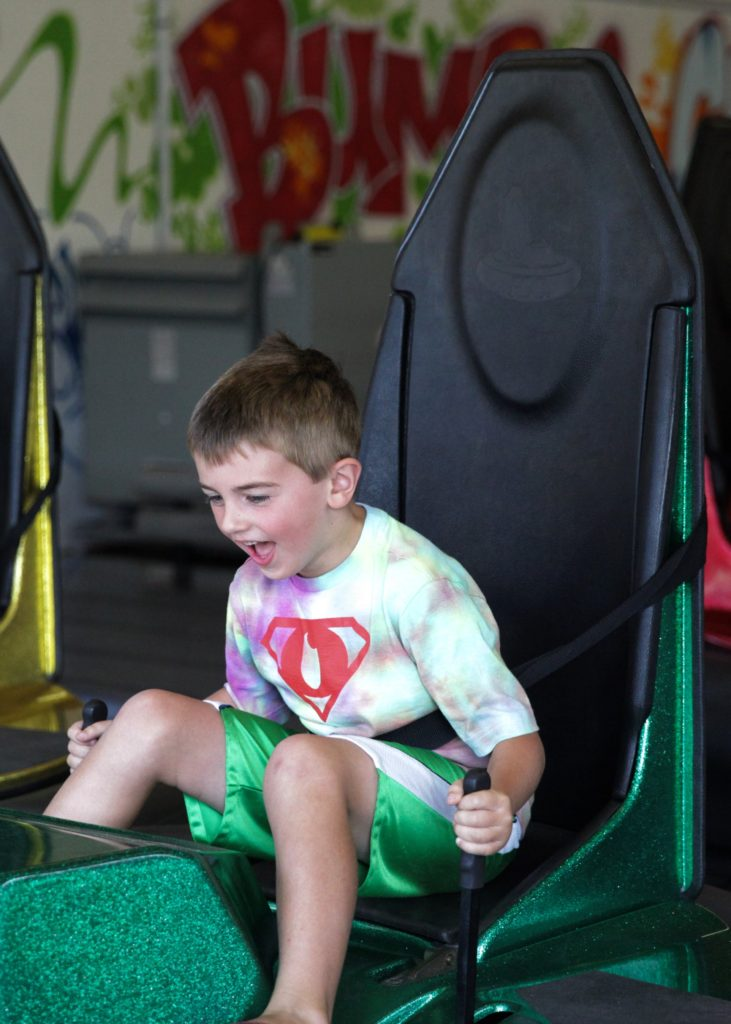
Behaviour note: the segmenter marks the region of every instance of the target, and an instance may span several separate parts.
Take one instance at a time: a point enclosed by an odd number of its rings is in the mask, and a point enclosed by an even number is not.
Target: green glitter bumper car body
[[[694,242],[653,140],[623,77],[603,53],[565,51],[505,55],[489,69],[406,235],[397,263],[365,418],[361,498],[403,519],[459,558],[482,586],[500,624],[504,657],[514,667],[569,644],[574,654],[529,689],[547,750],[547,768],[520,853],[482,894],[476,976],[476,1020],[540,1024],[580,1021],[716,1021],[731,1019],[730,901],[703,888],[700,572],[686,567],[629,620],[586,649],[575,643],[660,571],[702,523],[702,276]],[[276,965],[275,908],[262,893],[260,870],[236,852],[0,811],[0,1009],[8,1024],[59,1024],[85,1020],[158,1024],[226,1024],[255,1015],[265,1005]],[[363,900],[358,907],[335,1012],[337,1024],[446,1024],[454,1019],[458,902],[452,893],[415,900]]]

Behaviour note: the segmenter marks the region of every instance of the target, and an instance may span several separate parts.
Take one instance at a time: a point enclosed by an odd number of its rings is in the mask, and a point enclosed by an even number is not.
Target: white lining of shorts
[[[371,758],[376,767],[416,796],[438,814],[447,820],[453,820],[456,808],[447,804],[447,792],[450,784],[431,771],[419,761],[411,757],[399,749],[376,739],[352,735],[332,734],[330,738],[351,742],[363,749]]]
[[[371,758],[376,767],[405,788],[442,817],[449,821],[453,820],[456,810],[455,806],[447,804],[447,793],[449,784],[419,761],[398,748],[373,738],[349,735],[334,735],[329,738],[344,740],[355,744],[365,751]],[[518,847],[522,838],[522,829],[518,820],[514,819],[510,837],[502,849],[498,852],[502,854],[510,852]]]
[[[205,699],[201,702],[210,704],[219,710],[223,707],[233,707],[242,711],[243,709],[240,704],[228,683],[225,683],[223,687],[229,697],[229,701],[218,701],[210,699]]]

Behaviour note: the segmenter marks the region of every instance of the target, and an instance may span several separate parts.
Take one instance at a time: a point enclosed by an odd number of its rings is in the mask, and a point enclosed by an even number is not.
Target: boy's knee
[[[115,727],[134,730],[136,737],[142,739],[146,736],[156,737],[165,732],[174,715],[176,695],[168,691],[153,689],[137,692],[124,703],[115,718]]]
[[[279,742],[272,753],[266,768],[264,780],[265,792],[280,786],[286,786],[300,793],[307,787],[332,794],[339,790],[349,803],[364,790],[375,792],[376,772],[372,760],[356,746],[344,741],[308,734],[294,734]]]
[[[295,734],[280,741],[274,749],[268,762],[265,773],[265,786],[271,786],[292,780],[300,790],[303,784],[327,782],[337,775],[337,767],[327,740],[322,737],[300,734]]]

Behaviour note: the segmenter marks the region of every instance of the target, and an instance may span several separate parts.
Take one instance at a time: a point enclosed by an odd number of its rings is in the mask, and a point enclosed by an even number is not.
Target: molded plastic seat
[[[688,527],[700,515],[700,365],[696,359],[690,385],[685,374],[702,331],[699,264],[691,234],[641,113],[617,68],[603,53],[568,52],[509,54],[492,65],[404,240],[393,274],[391,298],[366,410],[361,500],[386,508],[463,562],[483,589],[500,625],[504,658],[513,667],[571,640],[616,606],[653,573],[680,537],[671,513],[681,492]],[[596,834],[634,786],[640,733],[653,711],[661,608],[657,604],[530,691],[547,751],[547,768],[534,807],[534,820],[558,840]],[[687,626],[698,702],[700,607],[697,580]],[[516,878],[535,867],[536,858],[525,854]],[[679,459],[690,466],[690,483],[675,474]],[[700,787],[700,767],[686,766]]]
[[[65,745],[63,733],[80,709],[80,703],[54,682],[60,670],[55,539],[51,502],[45,496],[58,478],[52,470],[60,453],[54,453],[48,360],[50,355],[45,314],[47,303],[47,256],[43,236],[37,219],[4,151],[0,148],[0,724],[4,738],[0,748],[0,793],[7,795],[60,777],[65,772]]]
[[[0,284],[0,434],[3,446],[3,456],[0,460],[0,541],[21,517],[23,501],[23,462],[25,450],[28,401],[35,328],[34,317],[37,275],[41,274],[45,260],[45,245],[36,218],[19,186],[4,151],[0,151],[0,223],[4,240]],[[0,617],[5,613],[10,603],[15,550],[10,552],[0,567]]]

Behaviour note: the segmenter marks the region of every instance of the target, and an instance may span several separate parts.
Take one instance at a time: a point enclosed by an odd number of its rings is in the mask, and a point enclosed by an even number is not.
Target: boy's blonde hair
[[[360,440],[360,423],[356,399],[351,387],[330,357],[314,349],[300,349],[282,332],[267,337],[253,353],[236,363],[213,384],[196,405],[188,429],[188,445],[191,452],[211,464],[219,465],[244,443],[266,447],[278,451],[316,481],[324,479],[335,461],[347,457],[357,457]]]

